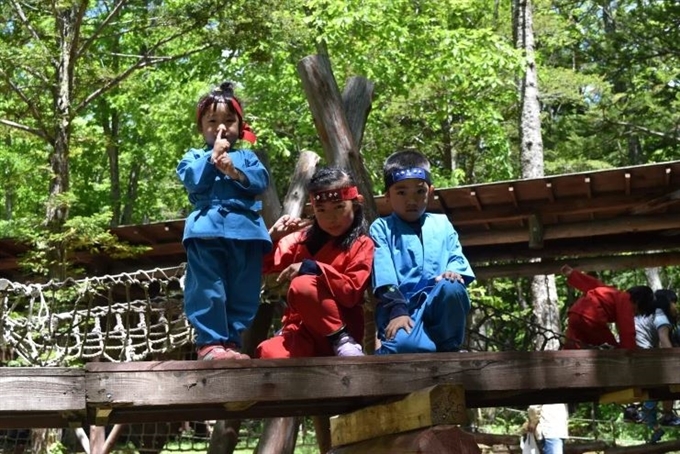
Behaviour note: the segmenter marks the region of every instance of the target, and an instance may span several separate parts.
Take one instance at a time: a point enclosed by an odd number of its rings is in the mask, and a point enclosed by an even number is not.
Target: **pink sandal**
[[[213,344],[209,345],[206,345],[198,349],[198,360],[219,360],[242,359],[250,359],[249,355],[243,354],[232,348],[223,346],[219,344]]]

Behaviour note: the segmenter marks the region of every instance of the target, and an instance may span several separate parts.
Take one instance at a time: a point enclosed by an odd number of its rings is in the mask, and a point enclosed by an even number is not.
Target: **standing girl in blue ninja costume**
[[[463,341],[470,304],[466,286],[476,278],[463,252],[457,234],[446,215],[426,213],[428,202],[434,191],[429,172],[431,163],[417,150],[403,150],[388,156],[383,168],[386,198],[393,211],[391,215],[374,220],[369,231],[375,243],[373,270],[373,288],[378,301],[376,308],[376,323],[380,345],[375,354],[459,351]]]
[[[271,250],[272,244],[268,231],[260,214],[261,202],[255,200],[255,196],[264,192],[270,182],[268,172],[251,149],[256,138],[244,121],[241,103],[234,95],[233,83],[225,82],[199,99],[197,107],[197,126],[206,143],[204,148],[187,150],[177,168],[177,174],[187,190],[194,210],[186,219],[183,242],[187,255],[187,268],[184,286],[184,311],[195,331],[198,357],[205,360],[248,359],[247,355],[239,353],[242,331],[251,325],[259,305],[263,256]]]

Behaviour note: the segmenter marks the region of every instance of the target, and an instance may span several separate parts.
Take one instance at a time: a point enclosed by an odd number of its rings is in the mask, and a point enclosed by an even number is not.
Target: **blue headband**
[[[396,182],[408,179],[420,179],[425,181],[429,185],[431,185],[431,180],[430,173],[423,168],[417,167],[413,167],[409,168],[397,170],[385,177],[385,186],[387,190]]]

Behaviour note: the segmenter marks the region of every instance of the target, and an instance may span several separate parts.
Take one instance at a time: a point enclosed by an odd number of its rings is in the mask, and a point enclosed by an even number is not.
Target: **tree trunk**
[[[220,454],[233,453],[238,443],[238,439],[241,422],[240,420],[222,420],[217,422],[213,427],[209,447],[207,454]]]
[[[106,140],[106,148],[109,166],[110,192],[110,197],[112,208],[111,226],[115,227],[121,224],[121,197],[120,180],[119,157],[118,135],[119,133],[119,117],[117,109],[112,108],[106,118],[103,119],[102,124]]]
[[[303,419],[296,417],[282,417],[277,418],[268,419],[264,427],[262,435],[254,452],[256,454],[277,454],[294,453],[298,429]]]
[[[63,3],[57,13],[57,30],[59,37],[60,50],[56,84],[57,90],[55,94],[55,123],[54,137],[51,142],[52,150],[49,160],[52,172],[52,179],[49,186],[49,193],[46,214],[46,225],[51,232],[59,232],[68,218],[69,204],[65,197],[69,190],[69,153],[71,130],[71,108],[73,88],[73,76],[80,21],[84,10],[78,10],[79,5],[75,3]],[[65,248],[57,246],[51,249],[50,259],[50,277],[59,280],[65,280]]]
[[[658,267],[654,267],[652,268],[645,268],[645,274],[647,278],[648,284],[653,290],[663,289],[663,286],[661,276],[661,269]]]
[[[530,0],[517,0],[514,5],[514,34],[516,41],[516,47],[525,51],[526,66],[525,73],[519,82],[521,113],[519,129],[520,143],[520,158],[522,178],[535,178],[544,176],[543,144],[541,130],[540,107],[537,70],[535,61],[532,5]],[[559,338],[561,331],[556,288],[554,275],[537,275],[532,278],[531,287],[533,312],[541,325],[555,335],[545,339],[538,335],[535,344],[536,348],[558,349],[560,345]],[[542,246],[542,238],[537,238],[538,247]],[[540,224],[540,218],[535,221]],[[535,226],[540,229],[540,225]]]
[[[347,169],[351,169],[361,192],[365,199],[365,212],[368,223],[377,217],[377,208],[373,196],[371,180],[363,164],[359,149],[372,101],[373,84],[364,78],[350,78],[341,98],[327,55],[315,55],[304,58],[298,65],[298,69],[324,150],[329,163]],[[273,418],[265,421],[265,429],[256,452],[263,454],[270,452],[280,454],[293,453],[299,422],[296,418]],[[305,194],[303,187],[311,174],[304,180],[294,179],[287,195],[293,197],[293,203],[299,203],[300,214],[306,200],[299,194]],[[299,162],[297,171],[304,168],[313,171],[315,167]],[[322,437],[319,441],[321,451],[328,440]],[[290,201],[285,201],[284,207],[291,208]],[[321,420],[314,422],[322,427]]]

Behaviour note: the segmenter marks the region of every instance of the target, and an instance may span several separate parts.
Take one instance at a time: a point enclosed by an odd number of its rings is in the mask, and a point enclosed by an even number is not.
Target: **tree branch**
[[[120,0],[114,7],[107,17],[102,22],[93,33],[83,44],[76,54],[77,58],[83,55],[106,27],[118,14],[122,8],[129,0]]]
[[[53,55],[52,51],[43,45],[43,40],[34,28],[33,28],[23,10],[21,7],[21,5],[14,0],[8,0],[18,15],[21,22],[29,31],[36,41],[42,45],[47,55]],[[52,64],[56,67],[58,63],[55,58],[51,58]]]
[[[202,51],[212,46],[212,44],[207,44],[198,48],[178,55],[165,57],[140,56],[138,62],[131,66],[115,77],[109,80],[99,88],[91,93],[72,110],[72,116],[75,116],[86,107],[94,100],[119,84],[135,71],[145,67],[156,65],[165,62],[174,61]]]
[[[0,124],[1,124],[30,133],[41,138],[41,139],[48,140],[47,135],[42,131],[38,129],[32,128],[22,124],[16,123],[12,121],[0,118]]]
[[[632,128],[643,132],[647,134],[672,140],[680,143],[680,135],[678,134],[668,133],[657,131],[652,130],[648,128],[627,122],[610,120],[611,123],[621,126]]]
[[[0,69],[0,73],[5,80],[12,91],[16,93],[27,106],[33,117],[39,124],[43,124],[43,119],[40,113],[35,104],[12,80],[9,76],[4,70]],[[41,137],[47,137],[46,132],[42,129],[40,129]]]

